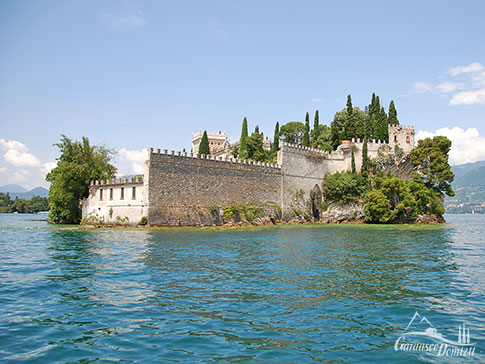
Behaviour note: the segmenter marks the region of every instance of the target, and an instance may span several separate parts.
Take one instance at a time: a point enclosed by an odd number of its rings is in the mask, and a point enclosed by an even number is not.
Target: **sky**
[[[353,106],[366,107],[374,91],[386,107],[394,100],[401,124],[414,125],[419,138],[444,134],[453,141],[450,163],[458,164],[485,159],[485,21],[485,2],[481,1],[219,1],[72,1],[41,1],[1,0],[0,5],[0,185],[15,183],[25,187],[48,186],[44,176],[56,163],[59,151],[55,145],[63,135],[78,140],[85,135],[93,145],[104,145],[116,151],[115,164],[122,175],[140,173],[149,147],[173,150],[191,149],[191,135],[201,129],[210,132],[225,131],[232,141],[239,139],[242,118],[247,117],[250,131],[258,124],[266,136],[272,137],[275,122],[303,121],[306,111],[312,116],[318,108],[321,123],[330,124],[335,113],[345,107],[347,95],[352,94]]]

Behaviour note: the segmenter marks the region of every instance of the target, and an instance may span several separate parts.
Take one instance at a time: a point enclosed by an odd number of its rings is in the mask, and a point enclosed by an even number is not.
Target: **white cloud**
[[[11,182],[25,182],[29,181],[29,176],[30,178],[31,174],[29,171],[23,169],[13,173],[13,175],[10,179]]]
[[[6,167],[0,167],[0,173],[2,173],[6,171]]]
[[[42,172],[46,174],[48,173],[57,166],[57,162],[46,162],[48,163],[44,163],[41,169]]]
[[[485,66],[477,62],[476,62],[466,66],[458,66],[450,68],[450,69],[446,72],[453,76],[455,76],[466,73],[473,73],[483,71],[485,70]]]
[[[326,100],[323,98],[313,98],[312,101],[315,102],[323,102]]]
[[[485,104],[485,88],[482,88],[482,89],[467,91],[460,92],[454,95],[450,101],[450,105],[458,105],[463,104],[467,105],[472,104]]]
[[[11,140],[7,141],[3,139],[0,139],[0,145],[6,152],[4,155],[4,160],[8,163],[18,167],[36,167],[40,166],[40,162],[38,158],[28,152],[28,148],[24,144],[20,142],[15,140]]]
[[[444,82],[442,83],[437,85],[436,88],[437,91],[446,93],[449,92],[453,92],[453,91],[462,89],[465,87],[462,83],[450,82]]]
[[[448,75],[441,75],[438,79],[449,78],[435,86],[425,81],[418,81],[413,84],[412,93],[420,94],[428,92],[439,93],[441,97],[451,97],[449,101],[449,105],[458,105],[485,104],[485,66],[480,63],[476,62],[465,66],[458,66],[450,68],[446,73]],[[449,96],[444,94],[450,94]]]
[[[117,28],[132,28],[141,27],[149,23],[143,11],[136,5],[127,5],[123,8],[119,9],[108,12],[104,12],[100,13],[101,18],[106,25],[110,27]]]
[[[452,144],[449,156],[449,160],[452,165],[475,162],[481,160],[485,160],[485,137],[480,136],[478,130],[475,128],[469,128],[465,130],[459,127],[447,128],[449,127],[444,127],[433,132],[421,130],[417,133],[416,138],[418,140],[438,135],[442,135],[447,137],[451,140]]]
[[[421,94],[432,90],[432,86],[428,83],[423,81],[416,81],[412,86],[414,94],[415,93]]]
[[[148,151],[145,147],[141,150],[127,150],[126,148],[122,148],[118,153],[120,159],[119,167],[118,175],[144,174],[144,163],[148,158]]]

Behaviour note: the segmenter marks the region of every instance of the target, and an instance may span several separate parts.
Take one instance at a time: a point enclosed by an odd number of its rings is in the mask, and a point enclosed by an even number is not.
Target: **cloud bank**
[[[466,163],[470,163],[485,159],[485,137],[481,136],[476,128],[463,129],[459,127],[447,128],[449,127],[444,127],[432,132],[431,131],[419,130],[416,136],[416,140],[424,139],[428,137],[433,137],[437,135],[442,135],[448,137],[452,142],[452,146],[449,155],[449,160],[451,165],[456,165]]]

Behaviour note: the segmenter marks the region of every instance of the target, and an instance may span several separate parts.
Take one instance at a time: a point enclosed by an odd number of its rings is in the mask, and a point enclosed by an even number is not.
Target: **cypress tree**
[[[273,148],[271,148],[275,151],[278,151],[279,149],[279,122],[276,122],[274,133],[273,144]]]
[[[380,121],[380,126],[379,131],[380,129],[380,134],[378,138],[380,140],[388,142],[388,127],[389,123],[388,122],[388,118],[384,108],[383,106],[380,111],[379,119]]]
[[[354,146],[352,146],[351,155],[351,165],[352,173],[356,173],[355,155],[354,150]]]
[[[391,125],[395,125],[399,124],[399,122],[397,118],[397,112],[393,101],[392,99],[389,106],[388,123]]]
[[[319,112],[317,109],[315,112],[313,129],[312,134],[312,141],[314,144],[317,140],[320,133],[319,122]]]
[[[307,111],[305,118],[305,127],[304,134],[302,140],[302,145],[308,147],[310,146],[310,134],[309,115]]]
[[[240,159],[247,159],[248,155],[247,146],[248,130],[247,123],[247,119],[248,118],[244,117],[242,127],[240,142],[239,149],[239,155],[238,155]]]
[[[368,136],[364,137],[362,155],[362,160],[361,173],[364,178],[367,178],[368,176],[368,156],[367,137]]]
[[[199,150],[198,154],[201,154],[210,155],[210,151],[208,138],[207,133],[208,132],[204,131],[201,141],[199,145]]]
[[[349,94],[347,98],[347,105],[346,103],[347,109],[347,116],[344,125],[345,130],[344,131],[344,137],[345,139],[349,139],[355,136],[354,129],[353,112],[353,108],[352,104],[351,95]]]

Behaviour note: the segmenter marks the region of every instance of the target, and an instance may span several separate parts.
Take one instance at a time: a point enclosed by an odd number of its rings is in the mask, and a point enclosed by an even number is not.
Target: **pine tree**
[[[388,142],[388,127],[389,123],[388,122],[388,118],[384,108],[383,106],[380,111],[379,118],[379,133],[380,131],[378,138],[379,140]]]
[[[312,132],[312,143],[315,143],[317,140],[320,133],[319,118],[319,112],[317,109],[315,112],[313,129]]]
[[[304,134],[302,140],[302,146],[310,147],[310,132],[309,115],[307,111],[305,118],[305,127]]]
[[[244,117],[243,121],[241,134],[240,141],[238,157],[241,159],[247,159],[248,156],[247,145],[248,132],[247,119],[248,118]]]
[[[274,133],[273,144],[272,150],[274,151],[278,151],[279,149],[279,122],[276,122]]]
[[[399,123],[398,119],[397,118],[397,112],[393,100],[391,100],[389,107],[389,112],[388,123],[391,125],[398,125]]]
[[[356,173],[355,155],[354,150],[354,146],[352,146],[351,155],[351,165],[352,173]]]
[[[255,128],[255,133],[259,133],[259,127],[257,124]]]
[[[367,137],[368,136],[364,137],[362,155],[362,160],[361,173],[364,178],[367,178],[368,176],[368,148],[367,144],[368,140]]]
[[[201,154],[210,155],[210,151],[208,138],[207,133],[208,132],[204,131],[201,141],[199,145],[199,150],[198,154]]]

